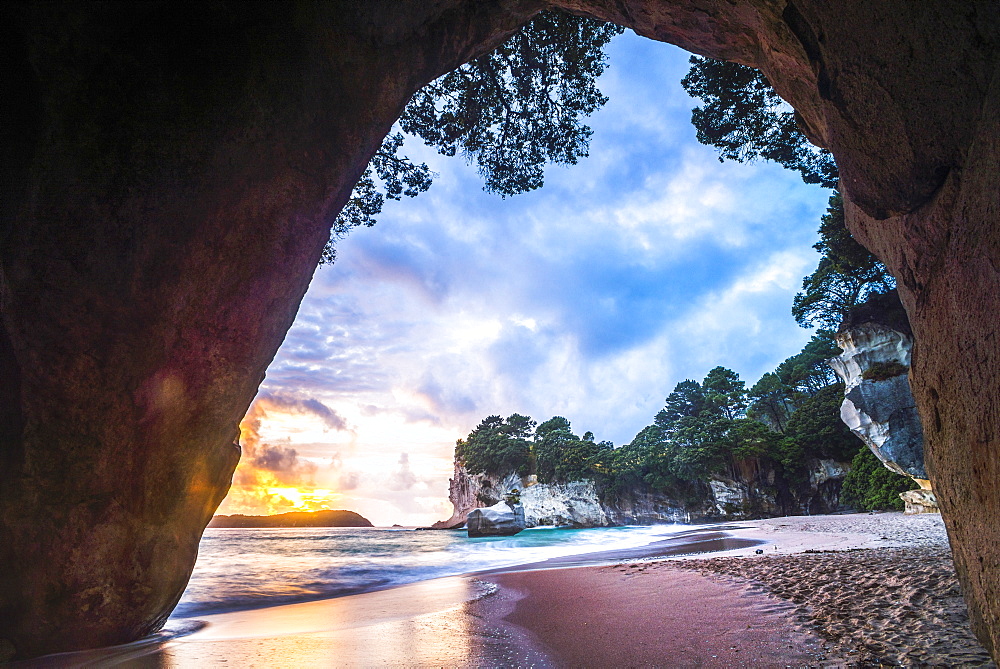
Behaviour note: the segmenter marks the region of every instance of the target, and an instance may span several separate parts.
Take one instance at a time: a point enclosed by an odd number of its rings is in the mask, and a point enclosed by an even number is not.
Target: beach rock
[[[936,497],[932,490],[928,489],[917,489],[904,492],[899,495],[903,501],[905,506],[904,513],[909,514],[936,513],[940,512]]]
[[[456,529],[462,527],[471,511],[481,506],[494,504],[503,497],[502,491],[519,488],[527,527],[548,526],[593,527],[665,523],[688,523],[712,520],[743,519],[790,515],[831,513],[839,510],[839,496],[844,477],[849,470],[849,464],[828,460],[810,461],[806,481],[792,486],[782,479],[772,464],[752,459],[745,462],[735,478],[714,477],[709,482],[680,482],[671,491],[653,490],[641,484],[630,490],[601,490],[594,480],[538,484],[533,476],[522,478],[513,473],[500,476],[470,475],[456,458],[454,475],[450,483],[451,500],[454,510],[452,516],[433,525],[433,529]]]
[[[716,476],[709,480],[709,506],[704,517],[724,519],[744,519],[794,515],[810,515],[832,513],[840,509],[840,493],[845,476],[850,469],[850,464],[827,459],[814,459],[809,461],[805,481],[791,482],[778,472],[773,463],[752,458],[737,464],[734,478],[725,478]]]
[[[682,502],[676,497],[657,491],[642,489],[618,491],[612,496],[598,489],[593,480],[540,484],[533,475],[523,479],[512,472],[502,476],[470,475],[456,458],[454,465],[454,474],[449,483],[449,500],[454,508],[450,518],[432,524],[433,529],[454,529],[462,527],[471,511],[481,506],[494,504],[503,497],[502,491],[520,487],[527,527],[546,526],[598,527],[614,525],[689,522],[713,516],[710,507],[703,502]],[[706,499],[706,492],[699,489],[698,493],[689,495],[693,499]]]
[[[924,462],[922,427],[915,401],[910,388],[908,374],[911,362],[912,334],[898,295],[894,291],[885,295],[875,295],[848,316],[835,338],[843,353],[830,361],[830,365],[845,384],[845,399],[841,408],[841,418],[855,434],[859,436],[888,469],[913,478],[929,489],[929,479]]]
[[[468,515],[466,523],[469,538],[491,536],[513,536],[526,528],[524,508],[519,504],[508,505],[504,500],[490,507],[473,509]]]
[[[716,514],[720,516],[742,517],[749,505],[749,499],[748,488],[734,481],[726,481],[712,478],[709,482]]]

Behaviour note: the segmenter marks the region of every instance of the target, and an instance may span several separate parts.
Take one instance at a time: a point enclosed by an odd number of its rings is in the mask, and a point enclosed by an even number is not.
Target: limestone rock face
[[[900,497],[903,501],[905,506],[904,512],[908,514],[939,513],[940,511],[935,494],[930,489],[917,489],[900,493]]]
[[[862,439],[888,469],[912,478],[929,490],[930,484],[924,461],[924,440],[922,427],[915,400],[910,389],[908,374],[911,361],[912,335],[895,292],[874,297],[852,313],[835,337],[844,352],[829,363],[845,384],[845,399],[841,408],[841,417],[851,430]]]
[[[574,481],[566,483],[527,486],[521,492],[521,498],[528,527],[543,526],[567,526],[596,527],[607,526],[611,524],[605,509],[600,501],[594,481]]]
[[[844,478],[850,470],[850,464],[826,459],[809,462],[807,482],[792,486],[777,476],[777,472],[772,468],[756,465],[736,478],[713,477],[708,483],[709,489],[703,516],[707,518],[730,519],[744,519],[790,515],[804,515],[830,513],[840,510],[840,493]]]
[[[509,505],[506,501],[502,501],[492,506],[472,510],[467,516],[467,531],[470,538],[489,536],[512,536],[526,529],[525,511],[522,505],[518,504]]]
[[[646,489],[618,491],[613,495],[599,489],[592,480],[542,484],[510,474],[502,477],[469,474],[456,460],[454,475],[450,483],[450,499],[455,510],[449,519],[435,523],[434,529],[457,529],[464,525],[471,511],[484,505],[496,505],[508,489],[519,488],[527,527],[550,526],[593,527],[667,523],[689,523],[718,520],[756,518],[783,515],[831,513],[838,510],[840,490],[850,465],[829,460],[814,460],[808,472],[808,482],[793,489],[782,489],[774,469],[761,470],[755,466],[744,476],[737,478],[716,477],[706,483],[692,482],[688,489],[675,491],[673,495]]]
[[[501,477],[469,474],[456,460],[454,474],[450,482],[450,499],[454,509],[451,518],[432,524],[434,529],[456,529],[462,527],[471,511],[485,504],[494,504],[503,498],[505,491],[518,487],[527,527],[546,526],[597,527],[616,525],[687,522],[711,516],[707,509],[690,509],[679,501],[662,494],[650,491],[631,491],[612,500],[603,498],[593,481],[540,484],[531,480],[523,480],[514,474]]]

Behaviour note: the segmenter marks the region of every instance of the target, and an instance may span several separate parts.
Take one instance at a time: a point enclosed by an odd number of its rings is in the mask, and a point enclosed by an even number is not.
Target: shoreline
[[[904,658],[905,663],[994,666],[968,630],[967,614],[958,593],[941,517],[882,513],[778,518],[704,526],[643,547],[608,551],[437,579],[343,597],[201,616],[205,626],[183,636],[144,640],[128,646],[46,658],[29,666],[115,666],[141,659],[143,666],[363,666],[400,663],[410,666],[572,666],[576,665],[837,666],[864,661]],[[692,553],[699,547],[720,549],[710,553]]]

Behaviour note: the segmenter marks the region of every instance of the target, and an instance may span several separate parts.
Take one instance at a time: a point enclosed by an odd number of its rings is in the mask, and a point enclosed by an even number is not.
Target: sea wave
[[[198,561],[188,587],[172,617],[182,619],[214,613],[300,602],[356,594],[435,578],[527,564],[550,559],[616,549],[638,548],[693,528],[689,526],[659,525],[655,526],[583,529],[532,528],[512,537],[467,538],[464,532],[353,528],[207,529],[202,541]]]

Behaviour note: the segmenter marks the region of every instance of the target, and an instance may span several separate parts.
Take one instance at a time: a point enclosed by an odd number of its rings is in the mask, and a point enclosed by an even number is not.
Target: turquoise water
[[[187,618],[212,613],[304,601],[364,592],[433,578],[535,562],[556,557],[644,546],[692,529],[689,525],[659,525],[655,526],[584,529],[533,528],[512,537],[467,538],[463,531],[418,531],[401,529],[355,528],[207,529],[202,540],[198,561],[188,587],[172,617]]]

